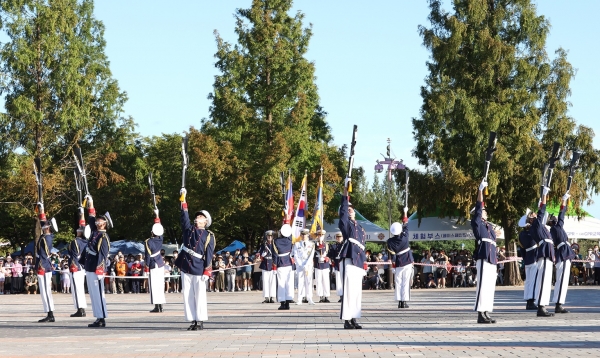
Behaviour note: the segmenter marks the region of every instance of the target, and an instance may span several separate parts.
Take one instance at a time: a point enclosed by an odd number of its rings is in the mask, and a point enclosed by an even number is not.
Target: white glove
[[[185,188],[181,188],[180,192],[180,196],[181,195],[185,196],[187,194],[187,190]]]
[[[43,213],[45,212],[44,209],[44,205],[40,202],[39,202],[35,205],[37,205],[39,212],[39,213]]]
[[[406,208],[405,206],[404,209],[403,208],[405,216],[407,216],[408,210],[407,206]]]
[[[205,275],[202,275],[201,280],[201,281],[205,282],[209,280],[209,276]]]
[[[105,275],[103,274],[101,275],[97,275],[98,280],[104,280]]]
[[[482,181],[479,186],[479,191],[483,191],[488,185],[487,181],[485,179],[483,180]]]
[[[154,211],[156,217],[159,217],[159,211],[160,210],[156,209]]]
[[[546,186],[544,186],[543,190],[543,194],[544,196],[548,195],[549,191],[550,193],[550,188]]]
[[[350,177],[346,177],[344,181],[344,182],[345,187],[349,187],[348,186],[351,181],[351,178]]]
[[[82,216],[84,213],[84,208],[81,206],[79,206],[78,211]]]
[[[563,201],[567,201],[570,197],[571,195],[569,193],[565,193],[562,198]]]
[[[84,196],[84,201],[88,202],[87,203],[87,207],[89,208],[91,207],[93,203],[93,199],[91,195],[88,194]]]

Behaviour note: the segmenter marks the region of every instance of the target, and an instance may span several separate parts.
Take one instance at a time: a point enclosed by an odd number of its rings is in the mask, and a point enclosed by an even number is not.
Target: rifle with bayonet
[[[496,149],[497,140],[497,136],[496,132],[490,131],[488,142],[488,146],[485,152],[485,156],[484,171],[483,180],[487,183],[490,165],[493,155],[497,148]],[[488,187],[486,187],[484,191],[484,195],[489,195]]]
[[[181,186],[182,192],[185,192],[186,182],[186,173],[188,165],[188,159],[189,159],[187,154],[188,150],[188,137],[186,136],[182,138],[182,145],[181,149],[182,157],[182,184]],[[182,193],[181,198],[180,196],[180,201],[183,202],[185,201],[185,194]]]
[[[347,174],[347,178],[351,178],[352,176],[353,163],[354,161],[355,150],[357,131],[357,125],[353,125],[353,132],[351,144],[350,149],[350,153],[348,162],[349,162]],[[347,186],[347,192],[350,193],[352,192],[352,186],[351,181],[348,181]]]

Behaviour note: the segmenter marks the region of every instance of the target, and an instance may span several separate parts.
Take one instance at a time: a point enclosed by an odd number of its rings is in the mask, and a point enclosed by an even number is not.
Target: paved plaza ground
[[[153,314],[148,312],[152,307],[146,294],[107,295],[108,309],[107,328],[90,329],[86,325],[94,321],[89,307],[87,318],[69,318],[74,311],[70,294],[54,294],[56,323],[38,324],[37,320],[44,317],[40,295],[0,295],[0,356],[6,357],[14,356],[133,357],[411,357],[600,357],[600,288],[596,287],[571,287],[565,305],[572,313],[550,318],[537,318],[534,311],[525,311],[521,288],[497,288],[493,317],[499,321],[494,325],[476,324],[476,314],[472,312],[474,288],[413,290],[409,309],[398,310],[392,291],[365,291],[363,295],[363,330],[344,330],[339,319],[339,303],[292,306],[290,311],[277,311],[278,304],[262,304],[261,292],[209,293],[209,318],[204,331],[191,332],[186,330],[188,323],[184,322],[181,294],[168,294],[164,314]],[[339,297],[334,295],[331,299],[335,303]]]

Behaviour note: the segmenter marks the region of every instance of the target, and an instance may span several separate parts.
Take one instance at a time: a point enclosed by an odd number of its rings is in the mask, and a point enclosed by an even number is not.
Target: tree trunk
[[[515,261],[505,263],[504,270],[504,286],[519,286],[523,285],[523,280],[522,280],[519,268],[519,262]],[[517,256],[517,246],[514,238],[508,238],[507,236],[506,245],[508,256]],[[505,233],[506,236],[506,230]],[[509,235],[512,236],[512,234]]]

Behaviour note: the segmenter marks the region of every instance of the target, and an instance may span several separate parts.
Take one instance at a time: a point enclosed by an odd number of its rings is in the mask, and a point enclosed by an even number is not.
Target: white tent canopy
[[[367,220],[356,220],[362,226],[366,233],[366,241],[380,241],[385,242],[388,238],[388,231],[371,222]],[[326,236],[325,237],[326,241],[335,241],[335,233],[339,231],[338,225],[339,223],[339,219],[335,219],[333,223],[324,222],[324,228],[326,232]],[[307,223],[306,227],[309,228],[311,227],[312,223]]]
[[[416,213],[409,218],[408,226],[409,230],[409,237],[410,241],[424,241],[447,240],[463,240],[474,239],[473,233],[469,219],[463,224],[457,225],[458,218],[447,218],[429,217],[421,218],[420,226]],[[498,239],[504,239],[504,230],[499,226],[494,225],[497,240]]]
[[[586,217],[579,219],[574,216],[569,217],[565,217],[564,228],[570,240],[571,239],[600,239],[600,219],[595,218],[591,217]]]

